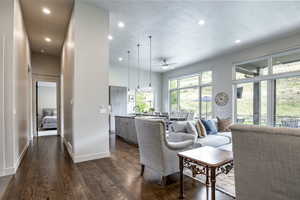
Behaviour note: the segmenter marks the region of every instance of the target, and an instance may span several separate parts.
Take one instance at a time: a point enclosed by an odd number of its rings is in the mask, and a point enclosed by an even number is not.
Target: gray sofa
[[[228,147],[232,142],[232,137],[231,132],[219,132],[216,134],[207,135],[206,137],[197,137],[199,136],[194,133],[190,132],[188,132],[187,121],[183,121],[179,122],[175,122],[171,125],[169,130],[168,135],[177,135],[179,142],[181,139],[180,140],[181,135],[183,137],[188,134],[193,135],[196,137],[195,140],[194,148],[205,146],[209,146],[216,147],[216,148],[221,147],[221,148],[226,145]],[[227,148],[225,149],[229,149],[231,148]]]

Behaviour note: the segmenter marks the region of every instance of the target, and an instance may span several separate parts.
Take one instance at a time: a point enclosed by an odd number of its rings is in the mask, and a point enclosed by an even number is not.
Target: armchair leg
[[[167,182],[167,176],[162,176],[161,179],[161,184],[164,188],[166,186]]]
[[[141,164],[141,174],[139,175],[143,176],[145,168],[145,165]]]

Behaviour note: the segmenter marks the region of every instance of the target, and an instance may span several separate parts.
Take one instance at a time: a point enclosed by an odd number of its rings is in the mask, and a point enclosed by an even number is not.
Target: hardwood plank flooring
[[[144,177],[140,177],[140,170],[138,150],[136,146],[128,144],[120,139],[111,138],[111,148],[112,156],[108,158],[85,162],[77,164],[73,164],[59,137],[55,136],[45,136],[34,140],[30,146],[19,169],[9,184],[3,196],[3,200],[13,200],[18,199],[27,200],[173,200],[178,199],[179,182],[177,175],[169,177],[167,186],[163,187],[158,184],[160,179],[155,173],[147,169],[145,171]],[[185,189],[186,199],[197,200],[207,200],[207,191],[204,185],[188,177],[185,177]],[[217,191],[215,196],[219,200],[232,200],[231,197]]]

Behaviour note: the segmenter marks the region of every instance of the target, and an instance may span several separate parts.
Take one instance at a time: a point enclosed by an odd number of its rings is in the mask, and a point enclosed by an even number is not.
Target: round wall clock
[[[222,92],[218,93],[215,97],[215,103],[219,106],[224,106],[228,103],[229,99],[228,93],[227,95],[225,92]]]

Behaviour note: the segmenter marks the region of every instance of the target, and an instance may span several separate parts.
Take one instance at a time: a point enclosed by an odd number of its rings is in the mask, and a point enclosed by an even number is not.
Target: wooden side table
[[[191,170],[194,177],[199,174],[202,174],[206,176],[206,187],[211,186],[211,200],[215,200],[215,194],[216,176],[223,173],[228,174],[233,167],[233,153],[230,151],[221,150],[216,148],[207,146],[208,147],[202,147],[182,152],[178,153],[179,160],[180,174],[180,193],[179,198],[184,199],[183,173],[183,168],[187,168]]]

